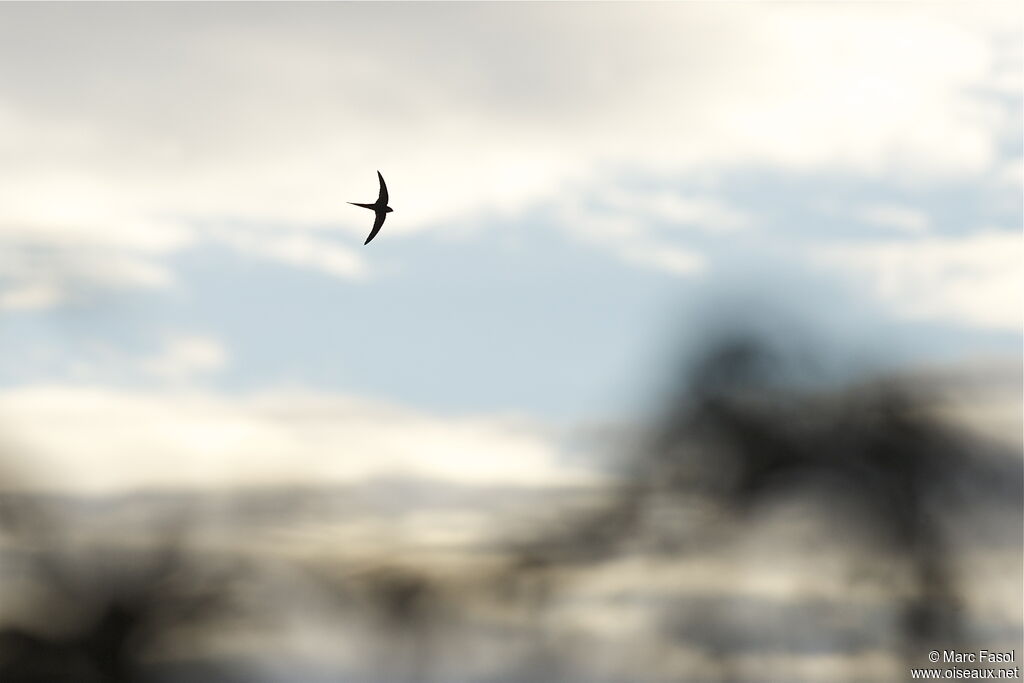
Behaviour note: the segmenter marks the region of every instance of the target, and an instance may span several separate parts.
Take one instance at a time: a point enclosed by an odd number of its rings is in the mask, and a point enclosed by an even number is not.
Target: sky
[[[145,487],[349,482],[377,476],[424,476],[470,483],[580,482],[599,476],[576,451],[581,428],[643,415],[675,367],[717,328],[733,324],[810,336],[858,368],[956,367],[1021,355],[1024,12],[1016,3],[686,3],[0,4],[0,376],[0,438],[20,475],[40,486],[104,492]],[[373,216],[346,203],[375,200],[378,169],[387,181],[393,211],[375,241],[363,247]]]

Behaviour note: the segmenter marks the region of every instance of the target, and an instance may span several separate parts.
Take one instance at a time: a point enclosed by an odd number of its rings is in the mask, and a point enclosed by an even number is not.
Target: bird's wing
[[[382,211],[378,211],[376,214],[372,230],[364,243],[364,246],[370,242],[377,234],[380,230],[386,217],[386,213]]]
[[[388,200],[388,191],[384,180],[382,176],[379,171],[377,171],[379,180],[380,188],[379,196],[377,200],[378,205],[387,206]]]

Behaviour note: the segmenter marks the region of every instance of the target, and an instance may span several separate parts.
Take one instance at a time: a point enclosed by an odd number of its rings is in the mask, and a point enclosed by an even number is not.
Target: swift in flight
[[[375,218],[372,229],[364,244],[368,244],[377,234],[380,230],[386,218],[386,214],[393,211],[392,207],[387,206],[388,198],[388,191],[383,178],[379,171],[377,173],[379,179],[380,189],[376,203],[372,204],[348,202],[353,205],[372,210],[375,212]]]

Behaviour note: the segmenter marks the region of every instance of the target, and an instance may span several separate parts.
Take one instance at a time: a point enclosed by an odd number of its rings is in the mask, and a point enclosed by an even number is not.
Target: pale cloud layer
[[[18,486],[41,489],[108,492],[150,487],[196,486],[201,487],[305,484],[329,485],[360,482],[375,477],[420,477],[458,484],[524,486],[597,483],[595,472],[566,465],[555,437],[521,420],[493,417],[442,418],[404,408],[335,394],[282,390],[235,396],[199,391],[164,391],[118,390],[96,385],[32,385],[0,392],[3,440],[23,455]],[[200,349],[205,361],[209,361],[208,349]],[[184,355],[196,356],[193,347]]]
[[[18,489],[99,494],[158,488],[195,487],[209,489],[227,487],[360,484],[376,478],[420,478],[454,485],[516,487],[605,486],[611,482],[607,474],[582,460],[571,444],[572,433],[522,418],[481,415],[453,417],[435,415],[393,404],[335,393],[283,388],[234,395],[183,384],[176,388],[119,389],[95,383],[63,384],[29,384],[0,391],[0,436],[8,454],[18,456],[3,463],[8,485]],[[955,365],[919,367],[901,376],[913,387],[930,387],[928,408],[957,426],[1019,449],[1021,429],[1020,357],[979,359]],[[183,336],[172,339],[159,355],[136,363],[139,367],[180,378],[215,371],[227,361],[224,349],[211,339]],[[629,454],[629,439],[611,453],[617,459]]]
[[[902,232],[914,234],[926,232],[929,227],[929,220],[927,214],[920,210],[911,207],[894,204],[873,204],[863,208],[860,213],[861,219],[869,223]]]
[[[881,241],[829,248],[818,253],[829,264],[847,269],[861,281],[866,277],[875,294],[892,305],[905,316],[916,319],[968,322],[979,327],[1019,331],[1024,320],[1024,237],[1018,231],[988,230],[957,238],[922,237],[918,239]]]
[[[100,291],[126,289],[164,289],[175,280],[172,271],[151,254],[140,253],[110,245],[102,248],[91,246],[69,247],[49,243],[45,237],[34,235],[26,239],[0,240],[5,246],[0,256],[0,266],[6,286],[0,290],[0,310],[36,310],[76,301],[92,299]]]
[[[133,386],[154,389],[174,390],[201,385],[213,380],[232,364],[231,354],[222,340],[202,333],[179,331],[157,335],[156,343],[150,348],[131,351],[98,338],[80,338],[72,353],[60,353],[54,348],[38,347],[30,358],[48,360],[43,375],[87,386],[99,384]],[[39,377],[38,367],[35,372],[29,371],[27,377]]]
[[[211,242],[227,246],[249,256],[284,263],[294,267],[311,269],[344,279],[360,279],[368,275],[368,265],[357,251],[351,248],[337,244],[309,231],[234,227],[208,231],[208,236]]]
[[[418,231],[444,232],[543,204],[612,194],[624,169],[659,179],[756,167],[795,172],[840,172],[910,184],[950,178],[1006,177],[1008,165],[998,146],[1017,124],[1000,98],[1020,93],[1014,34],[1005,31],[1020,15],[1014,5],[704,5],[687,3],[637,6],[560,4],[432,6],[402,5],[6,6],[0,15],[0,172],[0,244],[7,253],[48,252],[57,267],[29,264],[8,270],[0,304],[9,309],[41,308],[69,300],[85,283],[100,288],[168,287],[175,277],[161,261],[185,248],[216,242],[244,254],[353,279],[371,274],[372,254],[356,250],[368,229],[366,214],[343,202],[373,200],[377,190],[374,170],[385,171],[396,210],[385,227],[393,239]],[[686,228],[733,229],[751,225],[741,208],[726,206],[712,195],[683,198],[619,189],[616,207],[636,222],[651,219],[642,207]],[[572,234],[633,262],[690,276],[702,270],[703,258],[691,249],[651,241],[625,249],[621,240],[585,236],[606,228],[587,222],[565,226]],[[97,249],[117,265],[111,269],[66,264]],[[890,212],[882,221],[916,231],[919,219]]]
[[[219,341],[199,335],[183,335],[170,339],[161,351],[155,355],[138,361],[137,365],[142,372],[167,381],[177,382],[190,380],[195,377],[217,372],[223,369],[228,361],[228,353]]]
[[[568,465],[558,438],[534,423],[476,413],[487,409],[548,420],[627,404],[592,400],[602,392],[619,397],[644,391],[619,376],[664,375],[652,350],[678,310],[711,311],[686,329],[695,339],[718,311],[698,297],[746,285],[846,315],[884,328],[892,311],[911,321],[939,321],[981,345],[1022,328],[1022,238],[1007,217],[1020,211],[1021,8],[1014,4],[791,3],[126,4],[0,4],[0,307],[11,344],[0,394],[0,439],[44,486],[101,492],[151,486],[218,486],[354,482],[397,474],[468,484],[535,485],[593,481],[593,473]],[[364,249],[372,216],[346,202],[375,200],[378,168],[389,183],[393,208],[380,238]],[[853,294],[839,305],[829,298],[839,277]],[[976,353],[967,342],[948,355]]]

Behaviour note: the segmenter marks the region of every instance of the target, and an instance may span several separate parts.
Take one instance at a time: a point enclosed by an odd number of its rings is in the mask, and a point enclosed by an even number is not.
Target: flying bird
[[[378,169],[377,174],[379,179],[380,189],[378,198],[374,204],[347,202],[353,205],[372,210],[375,212],[375,218],[372,229],[364,244],[368,244],[377,234],[380,230],[388,213],[393,211],[392,207],[387,206],[388,198],[388,191],[384,180]]]

